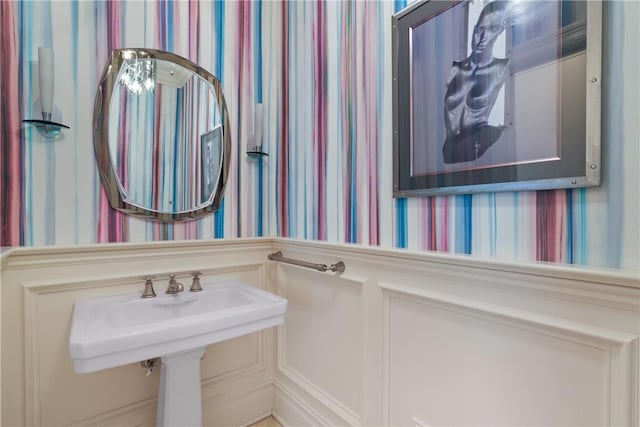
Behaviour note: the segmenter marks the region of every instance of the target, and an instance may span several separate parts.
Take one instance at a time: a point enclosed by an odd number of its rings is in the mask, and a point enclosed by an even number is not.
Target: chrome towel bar
[[[341,261],[338,262],[329,266],[325,264],[319,264],[302,261],[284,257],[281,251],[277,251],[268,255],[269,260],[277,261],[291,264],[324,272],[328,271],[341,273],[345,271],[345,264]]]

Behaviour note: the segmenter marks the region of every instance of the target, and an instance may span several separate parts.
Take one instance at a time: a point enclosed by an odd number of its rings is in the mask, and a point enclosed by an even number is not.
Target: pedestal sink
[[[200,360],[207,345],[278,325],[283,323],[287,303],[286,299],[238,281],[227,281],[203,286],[203,292],[193,293],[186,291],[176,295],[160,295],[154,298],[140,299],[140,293],[76,301],[73,312],[69,348],[75,372],[86,373],[159,357],[162,361],[158,408],[158,426],[200,426],[201,422]]]

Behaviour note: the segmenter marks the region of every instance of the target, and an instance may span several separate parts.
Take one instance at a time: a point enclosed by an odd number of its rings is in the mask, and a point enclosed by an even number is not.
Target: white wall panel
[[[275,381],[275,413],[287,425],[347,425],[436,426],[440,425],[565,426],[638,426],[639,393],[640,279],[613,271],[496,262],[439,254],[420,254],[323,243],[277,240],[274,247],[286,256],[325,265],[344,260],[347,270],[342,274],[314,272],[279,264],[278,280],[281,291],[289,300],[289,314],[279,337],[279,363]],[[350,357],[331,366],[323,365],[330,345],[340,345],[361,357],[358,368]],[[361,409],[357,417],[346,416],[343,410],[351,405],[345,392],[361,395]],[[357,330],[350,329],[357,315],[362,316],[360,339],[345,339]],[[348,282],[360,283],[358,293],[348,291]],[[339,374],[343,382],[330,382]],[[296,383],[295,376],[306,379]]]
[[[286,324],[283,328],[279,367],[288,379],[315,395],[338,406],[350,417],[358,419],[361,403],[360,387],[362,382],[362,323],[361,284],[353,281],[293,266],[281,265],[281,293],[289,302],[286,320]]]
[[[143,276],[152,273],[163,277],[172,272],[204,271],[203,282],[236,278],[283,295],[289,300],[285,326],[210,346],[203,362],[203,418],[206,425],[245,425],[273,412],[285,426],[390,425],[451,425],[640,426],[640,278],[617,271],[487,261],[458,256],[275,239],[236,240],[88,246],[81,248],[19,249],[3,255],[1,297],[2,425],[154,425],[158,376],[144,377],[144,369],[134,364],[91,374],[74,375],[67,349],[72,305],[77,299],[142,291]],[[347,265],[344,273],[318,272],[265,259],[276,249],[286,256],[329,265],[341,260]],[[157,279],[156,292],[164,290],[166,280]]]
[[[230,279],[242,280],[254,286],[268,288],[265,264],[268,244],[255,240],[246,240],[241,243],[217,243],[213,245],[201,242],[109,246],[67,249],[59,248],[35,250],[21,249],[3,259],[2,286],[2,425],[43,425],[50,426],[73,425],[155,425],[159,371],[146,378],[144,368],[136,363],[88,374],[74,374],[68,350],[69,335],[73,306],[76,300],[102,296],[142,292],[144,283],[143,277],[148,274],[156,275],[154,282],[156,294],[166,291],[168,273],[176,273],[187,289],[190,285],[189,271],[202,271],[201,281],[203,285]],[[271,378],[275,362],[275,331],[267,330],[208,346],[202,364],[203,421],[208,424],[216,424],[221,420],[233,424],[246,424],[270,413],[273,399]]]
[[[589,341],[580,342],[573,334],[563,336],[563,330],[537,330],[517,321],[509,322],[496,318],[478,316],[475,312],[435,305],[413,298],[390,296],[388,301],[389,319],[389,367],[390,425],[412,425],[411,419],[415,416],[431,425],[606,425],[608,420],[610,351]]]

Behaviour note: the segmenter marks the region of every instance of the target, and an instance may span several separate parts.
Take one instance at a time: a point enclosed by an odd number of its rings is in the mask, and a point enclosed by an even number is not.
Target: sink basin
[[[69,347],[76,373],[87,373],[157,357],[185,352],[283,323],[287,303],[286,299],[238,281],[226,281],[203,286],[203,292],[192,293],[187,290],[177,295],[161,294],[154,298],[142,299],[139,293],[77,301],[74,306]]]

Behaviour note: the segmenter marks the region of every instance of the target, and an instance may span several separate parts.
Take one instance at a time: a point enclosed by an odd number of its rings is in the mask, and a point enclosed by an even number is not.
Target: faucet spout
[[[166,294],[177,294],[181,292],[183,292],[184,288],[182,283],[176,281],[175,279],[175,275],[170,275],[169,285],[167,289]]]

